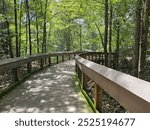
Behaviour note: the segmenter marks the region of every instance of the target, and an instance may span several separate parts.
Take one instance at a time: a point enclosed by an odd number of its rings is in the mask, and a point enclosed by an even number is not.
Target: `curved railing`
[[[59,52],[55,53],[49,53],[33,55],[27,57],[23,57],[8,59],[0,61],[0,97],[4,95],[7,92],[13,88],[22,81],[33,73],[46,67],[46,66],[50,66],[53,64],[58,64],[59,62],[63,62],[67,60],[69,60],[75,57],[76,54],[80,54],[82,52]]]
[[[89,79],[93,81],[94,83],[94,100],[95,108],[100,111],[101,111],[102,107],[102,103],[103,91],[105,91],[119,103],[126,109],[130,112],[150,112],[150,83],[145,81],[126,74],[101,65],[90,61],[92,59],[97,59],[101,60],[98,56],[88,52],[80,55],[75,56],[76,67],[76,71],[82,87],[83,92],[85,92],[87,85],[87,81],[88,83]],[[93,57],[94,58],[89,58],[89,57]]]

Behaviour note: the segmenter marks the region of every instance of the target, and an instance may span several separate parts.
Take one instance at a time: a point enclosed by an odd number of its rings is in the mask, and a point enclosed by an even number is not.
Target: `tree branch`
[[[95,25],[99,33],[102,43],[103,46],[104,44],[104,42],[103,37],[101,31],[96,22],[95,21]]]

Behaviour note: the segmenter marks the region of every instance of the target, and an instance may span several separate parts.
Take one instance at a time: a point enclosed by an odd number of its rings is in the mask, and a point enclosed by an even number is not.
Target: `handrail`
[[[7,59],[0,61],[0,74],[8,70],[9,69],[13,69],[18,67],[22,65],[23,64],[29,63],[33,61],[42,59],[46,58],[55,57],[59,56],[68,55],[68,56],[73,54],[75,54],[73,55],[78,54],[82,52],[73,52],[69,51],[71,52],[62,52],[52,53],[48,53],[33,55],[26,57],[20,57]]]
[[[150,82],[145,81],[134,77],[129,75],[112,69],[95,63],[84,58],[89,54],[89,52],[86,56],[86,52],[84,55],[78,55],[75,57],[76,65],[76,71],[77,73],[82,86],[84,90],[85,89],[87,85],[87,79],[91,79],[95,84],[94,90],[94,99],[95,107],[100,111],[101,111],[102,105],[102,100],[103,92],[102,94],[103,89],[105,91],[111,96],[119,103],[130,112],[150,112]]]
[[[52,56],[55,60],[55,63],[64,62],[66,58],[68,60],[69,60],[75,57],[76,54],[79,54],[83,52],[75,52],[69,51],[67,52],[62,52],[52,53],[48,53],[33,55],[26,57],[20,57],[8,59],[0,61],[0,75],[4,76],[3,75],[3,74],[9,72],[7,71],[11,71],[12,77],[13,82],[8,86],[7,86],[5,90],[4,87],[1,87],[1,81],[0,84],[0,97],[2,96],[13,87],[17,84],[21,82],[32,73],[42,69],[47,66],[51,66],[51,64],[53,64]],[[25,66],[24,66],[26,71],[27,71],[25,75],[23,73],[23,77],[20,77],[20,69],[22,65],[27,65]],[[37,61],[39,68],[37,70],[33,70],[32,67],[32,63],[35,61]],[[8,76],[10,75],[8,74],[7,74]],[[2,86],[4,86],[3,84]]]

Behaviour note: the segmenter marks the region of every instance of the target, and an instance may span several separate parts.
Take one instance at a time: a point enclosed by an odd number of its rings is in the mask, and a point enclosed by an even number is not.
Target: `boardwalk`
[[[5,96],[1,99],[0,100],[0,112],[13,113],[11,112],[17,113],[22,112],[41,113],[53,113],[58,112],[56,113],[71,112],[90,112],[92,111],[87,109],[89,109],[87,104],[85,100],[82,96],[82,95],[76,92],[74,88],[74,83],[73,79],[74,71],[74,60],[62,63],[61,63],[57,65],[47,68],[40,72],[32,76],[27,80]]]

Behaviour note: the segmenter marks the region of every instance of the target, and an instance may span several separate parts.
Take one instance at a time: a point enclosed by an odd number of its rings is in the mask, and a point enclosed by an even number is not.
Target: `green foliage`
[[[48,52],[53,51],[76,50],[80,50],[80,42],[82,42],[83,50],[91,50],[98,51],[103,49],[102,45],[102,41],[98,30],[95,24],[96,22],[101,33],[102,37],[104,37],[104,0],[47,0],[48,4],[46,11],[46,37]],[[113,11],[113,20],[112,43],[112,48],[114,52],[116,48],[116,32],[118,25],[117,23],[119,22],[120,30],[120,46],[132,46],[134,42],[133,40],[135,25],[134,27],[135,8],[135,4],[136,4],[135,0],[109,0],[109,10],[112,3]],[[45,0],[29,0],[30,12],[31,22],[32,42],[33,46],[32,51],[33,49],[33,54],[37,53],[37,48],[39,48],[41,53],[43,37],[43,28],[44,22],[43,24],[45,8]],[[21,23],[21,36],[20,34],[21,40],[21,48],[22,55],[28,54],[29,50],[29,40],[26,34],[28,34],[27,17],[26,19],[27,12],[25,0],[18,0],[17,6],[18,22],[18,28]],[[12,35],[11,39],[13,48],[15,49],[15,33],[14,20],[15,22],[13,8],[14,8],[13,1],[9,0],[4,0],[6,5],[6,12],[5,16],[2,10],[3,8],[3,3],[0,3],[0,23],[5,22],[5,17],[7,17],[9,21],[10,25],[10,30]],[[83,20],[80,24],[79,19]],[[36,44],[39,39],[39,45]],[[25,51],[27,47],[27,53]],[[38,34],[38,39],[36,38]],[[19,23],[19,19],[21,20]]]

